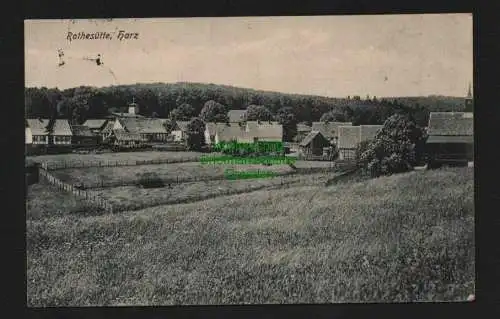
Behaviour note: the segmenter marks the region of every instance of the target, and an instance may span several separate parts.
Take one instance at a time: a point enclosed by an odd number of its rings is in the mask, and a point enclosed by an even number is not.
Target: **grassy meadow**
[[[85,216],[71,213],[71,204],[66,214],[38,213],[41,206],[33,196],[28,195],[27,242],[27,290],[28,306],[151,305],[198,304],[380,302],[437,301],[463,301],[473,292],[474,276],[474,247],[473,168],[449,168],[431,171],[420,171],[363,181],[347,181],[329,186],[300,186],[219,197],[195,203],[153,207],[141,210],[95,216]],[[42,191],[43,184],[29,187],[29,194]]]
[[[59,191],[58,188],[41,179],[39,183],[29,186],[26,196],[26,220],[49,218],[60,216],[75,215],[84,216],[104,213],[102,209],[82,199],[72,195],[71,193]]]
[[[188,162],[186,163],[177,163],[146,165],[123,167],[94,167],[78,169],[63,169],[53,171],[54,176],[69,183],[82,183],[86,186],[94,187],[98,187],[103,181],[105,185],[111,185],[122,182],[131,183],[138,181],[143,174],[153,174],[165,181],[175,181],[177,177],[181,179],[186,178],[220,178],[224,177],[224,172],[228,169],[233,169],[239,171],[253,170],[270,171],[278,173],[286,173],[294,170],[288,165],[274,165],[270,166],[258,165],[241,165],[211,164],[213,163],[204,164],[197,162]]]
[[[137,186],[129,186],[93,189],[90,192],[111,203],[115,209],[121,210],[126,209],[135,209],[159,205],[173,204],[198,201],[228,194],[234,194],[247,193],[266,188],[271,189],[285,187],[292,185],[316,184],[325,183],[328,177],[336,176],[333,173],[328,175],[321,173],[301,175],[295,175],[280,177],[234,180],[219,180],[176,184],[171,187],[155,188],[149,188],[145,189]]]
[[[73,163],[88,162],[96,162],[119,161],[134,161],[151,160],[174,159],[192,158],[191,157],[204,155],[204,153],[196,152],[174,152],[143,151],[139,152],[113,152],[97,154],[78,154],[74,153],[62,154],[53,154],[33,156],[28,156],[25,158],[40,162],[62,163],[67,162]]]

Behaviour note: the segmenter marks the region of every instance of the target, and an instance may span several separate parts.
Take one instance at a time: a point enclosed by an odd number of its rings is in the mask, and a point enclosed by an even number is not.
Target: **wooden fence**
[[[111,213],[113,213],[113,207],[110,203],[84,190],[76,188],[69,184],[63,182],[55,177],[46,170],[41,168],[39,171],[40,176],[44,178],[51,184],[55,186],[59,189],[64,191],[69,192],[78,197],[83,198],[88,201],[98,206]]]
[[[172,163],[178,163],[195,162],[200,160],[200,156],[190,156],[192,157],[177,158],[165,159],[143,160],[123,160],[107,161],[91,160],[87,161],[83,160],[78,160],[59,162],[42,162],[41,167],[46,170],[55,170],[62,169],[79,168],[102,167],[112,167],[127,166],[150,165],[154,165]]]
[[[222,196],[236,195],[265,189],[268,190],[279,189],[291,187],[295,184],[300,184],[301,186],[314,185],[318,184],[318,180],[305,184],[303,180],[299,179],[289,180],[288,181],[283,178],[281,180],[276,182],[276,184],[268,185],[249,185],[242,189],[228,189],[216,192],[216,193],[202,195],[198,194],[191,194],[178,199],[158,198],[152,199],[145,202],[118,204],[114,204],[115,211],[137,210],[152,207],[164,205],[172,205],[196,202]],[[277,178],[285,176],[274,177]]]
[[[146,184],[160,180],[166,185],[171,184],[175,185],[176,184],[190,183],[214,181],[227,179],[227,177],[223,175],[215,175],[213,176],[177,176],[169,178],[142,178],[114,181],[109,181],[101,180],[94,183],[87,183],[73,184],[73,188],[82,189],[109,188],[117,187],[136,186],[140,184]],[[275,177],[278,177],[292,175],[305,175],[315,173],[324,173],[335,172],[345,168],[333,166],[334,167],[323,167],[301,168],[297,168],[292,171],[286,172],[276,172]]]
[[[330,155],[319,155],[303,154],[299,153],[297,157],[298,160],[311,161],[334,161],[334,157]]]

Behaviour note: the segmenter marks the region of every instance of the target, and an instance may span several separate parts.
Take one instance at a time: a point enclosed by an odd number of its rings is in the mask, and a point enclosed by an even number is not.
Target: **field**
[[[86,162],[93,161],[91,162],[102,161],[102,162],[109,161],[133,161],[148,160],[171,159],[178,159],[195,156],[200,156],[204,153],[192,152],[161,152],[149,151],[147,152],[117,152],[97,154],[77,154],[73,153],[65,154],[43,155],[35,156],[29,156],[26,158],[39,162],[52,162],[56,163],[67,162]]]
[[[27,284],[28,306],[144,305],[272,303],[399,302],[416,301],[463,301],[474,290],[474,247],[473,168],[455,168],[431,171],[421,171],[364,181],[345,181],[326,187],[321,184],[305,186],[306,182],[284,188],[259,190],[238,195],[222,196],[194,203],[152,207],[140,210],[117,213],[81,214],[85,202],[73,201],[61,206],[65,195],[49,189],[44,183],[29,187],[27,203]],[[181,197],[189,193],[202,193],[215,187],[184,184],[185,188],[161,195],[159,190],[148,190],[147,196]],[[136,189],[115,191],[147,198]],[[247,181],[233,181],[230,187],[237,188]],[[262,179],[259,183],[269,183],[274,179]],[[315,176],[309,176],[311,181],[320,180]],[[103,191],[103,196],[116,197]],[[219,182],[217,187],[227,187]]]
[[[182,180],[187,178],[198,179],[202,178],[210,180],[224,177],[224,171],[228,169],[233,169],[237,171],[246,171],[253,170],[270,171],[282,174],[290,173],[294,170],[288,165],[277,165],[267,166],[255,164],[253,165],[234,165],[222,164],[189,162],[187,163],[179,163],[131,166],[127,167],[93,167],[77,169],[60,169],[53,172],[55,176],[63,181],[73,184],[82,184],[86,188],[106,187],[113,186],[119,186],[132,184],[145,174],[153,174],[166,182],[176,182],[177,178]],[[320,168],[328,168],[331,164],[326,165],[321,162],[301,162],[297,161],[296,165],[299,169],[315,167]]]

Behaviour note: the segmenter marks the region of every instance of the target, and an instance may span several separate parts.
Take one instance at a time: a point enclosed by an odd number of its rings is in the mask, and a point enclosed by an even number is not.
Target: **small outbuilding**
[[[324,152],[324,148],[330,147],[331,145],[327,138],[319,131],[311,131],[302,141],[299,145],[300,152],[304,155],[312,155],[321,156]]]
[[[73,144],[78,145],[96,145],[98,144],[100,140],[100,136],[96,134],[92,133],[91,129],[89,127],[82,125],[73,125],[71,129],[73,134],[72,140]]]

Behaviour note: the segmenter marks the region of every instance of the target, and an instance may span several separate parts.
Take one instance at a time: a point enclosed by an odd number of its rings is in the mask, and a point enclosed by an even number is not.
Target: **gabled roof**
[[[375,136],[379,130],[383,128],[383,125],[360,125],[360,141],[362,141],[371,140],[375,138]]]
[[[473,113],[469,112],[431,112],[429,118],[428,133],[429,135],[450,136],[473,136]]]
[[[328,140],[329,139],[326,139],[320,131],[312,131],[300,142],[299,146],[300,146],[304,147],[308,145],[318,136],[324,140],[324,141],[329,143]]]
[[[339,126],[338,129],[338,143],[337,141],[338,148],[343,148],[352,149],[357,147],[358,143],[360,143],[361,130],[361,126]]]
[[[101,131],[103,133],[108,133],[112,131],[114,126],[114,121],[108,121],[105,125]]]
[[[274,122],[269,123],[267,122],[263,122],[256,127],[249,129],[248,132],[252,137],[256,137],[260,140],[265,141],[282,141],[283,135],[283,126]]]
[[[31,131],[32,135],[45,135],[49,134],[49,130],[47,128],[49,124],[50,120],[48,119],[26,119],[26,121]]]
[[[123,118],[144,118],[144,116],[137,114],[125,113],[113,112],[111,113],[114,117]]]
[[[258,128],[259,127],[263,125],[281,125],[276,121],[249,121],[244,124],[248,132],[249,131],[257,130]]]
[[[143,137],[138,133],[127,132],[123,130],[119,129],[121,130],[113,130],[114,135],[118,141],[136,141],[145,142],[148,140],[144,137]]]
[[[91,132],[91,130],[88,126],[82,125],[73,125],[71,128],[74,137],[75,136],[88,137],[92,137],[96,136]]]
[[[108,120],[106,119],[87,119],[83,124],[83,125],[88,127],[91,129],[103,129]]]
[[[228,114],[229,122],[231,123],[235,123],[245,121],[246,117],[246,110],[229,110],[227,116]]]
[[[72,135],[71,127],[70,126],[68,120],[60,119],[56,119],[53,125],[52,130],[52,135],[61,136],[65,136]]]
[[[310,132],[312,129],[312,127],[302,123],[298,123],[300,124],[297,124],[297,132]]]
[[[159,119],[145,118],[120,118],[118,120],[123,127],[129,132],[134,133],[145,134],[168,133],[163,125],[163,121]]]
[[[188,126],[190,122],[191,121],[175,121],[176,127],[175,125],[174,130],[179,130],[185,132],[187,131]]]
[[[210,122],[206,123],[206,129],[211,136],[214,136],[217,132],[219,129],[223,129],[224,127],[228,126],[228,123],[221,123]],[[229,123],[229,127],[231,125],[233,125],[234,127],[235,123]],[[238,125],[240,124],[235,124]]]
[[[253,142],[253,137],[245,130],[245,126],[241,126],[236,123],[231,123],[229,124],[221,124],[216,126],[216,133],[218,137],[219,141],[226,141],[224,142],[235,140],[239,142]]]
[[[433,144],[450,143],[459,143],[472,144],[474,143],[473,136],[470,135],[466,136],[446,136],[432,135],[430,136],[429,136],[426,142],[427,143]]]
[[[312,125],[312,130],[319,131],[322,133],[325,138],[330,139],[335,138],[333,137],[338,137],[338,127],[341,126],[352,126],[352,122],[313,122]]]

